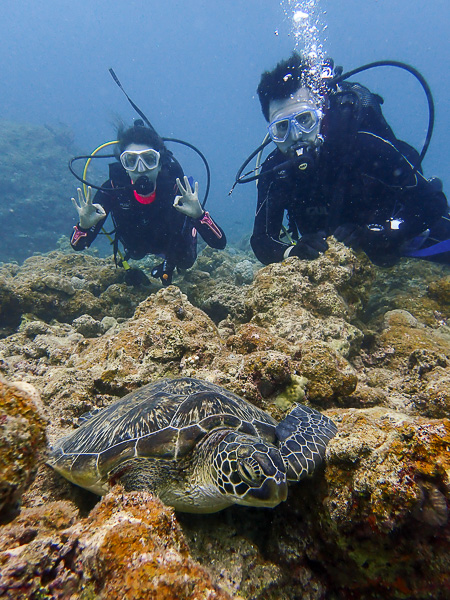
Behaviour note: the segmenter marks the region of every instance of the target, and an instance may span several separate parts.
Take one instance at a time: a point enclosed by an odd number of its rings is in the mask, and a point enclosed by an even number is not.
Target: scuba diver
[[[239,176],[251,158],[267,144],[263,143],[249,158],[238,173],[236,184],[258,179],[258,199],[251,244],[256,257],[264,264],[279,262],[291,256],[312,260],[327,250],[327,237],[331,235],[348,246],[363,250],[375,265],[392,266],[403,256],[413,256],[450,264],[450,222],[447,202],[439,178],[427,179],[423,176],[420,164],[423,156],[405,142],[397,139],[381,112],[382,98],[358,83],[343,81],[342,68],[335,68],[332,59],[326,59],[322,65],[318,84],[309,61],[294,51],[289,59],[281,62],[272,71],[263,73],[257,90],[263,114],[268,124],[268,135],[277,147],[265,160],[258,175],[246,179]],[[391,60],[379,65],[398,66],[414,72],[412,67]],[[350,74],[378,65],[374,63],[354,70]],[[286,212],[287,227],[282,228]]]
[[[148,281],[144,273],[137,269],[130,269],[126,262],[129,258],[138,260],[149,254],[160,255],[164,260],[152,269],[152,276],[161,280],[163,286],[171,285],[174,268],[186,269],[192,267],[197,257],[197,231],[209,246],[219,249],[226,248],[226,238],[223,231],[203,208],[198,198],[198,182],[192,187],[181,166],[167,148],[164,141],[150,125],[146,126],[140,118],[129,128],[119,127],[115,154],[116,162],[109,164],[109,179],[100,187],[92,200],[92,187],[88,187],[84,198],[82,188],[78,188],[78,200],[71,198],[80,220],[74,228],[70,241],[72,248],[79,251],[89,247],[99,233],[109,213],[114,224],[114,252],[115,260],[128,268],[125,275],[127,283],[135,285]],[[117,261],[118,242],[122,244],[125,250],[123,261]]]

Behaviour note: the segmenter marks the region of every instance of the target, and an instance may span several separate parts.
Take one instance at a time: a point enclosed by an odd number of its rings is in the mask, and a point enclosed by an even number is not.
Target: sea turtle
[[[260,409],[220,386],[193,378],[162,379],[138,389],[86,419],[80,427],[56,442],[51,452],[48,464],[59,473],[72,482],[99,495],[105,494],[113,483],[120,482],[126,490],[147,490],[157,495],[164,503],[184,512],[216,512],[234,503],[249,506],[274,507],[287,498],[287,483],[310,475],[323,459],[327,444],[337,431],[335,424],[327,417],[314,409],[297,404],[280,423]]]

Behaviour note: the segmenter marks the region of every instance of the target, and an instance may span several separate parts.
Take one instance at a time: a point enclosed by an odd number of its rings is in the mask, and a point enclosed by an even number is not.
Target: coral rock
[[[341,356],[326,344],[317,342],[307,342],[301,346],[300,359],[298,370],[299,375],[304,376],[308,381],[307,386],[307,397],[310,402],[324,406],[329,406],[330,402],[338,397],[349,396],[356,388],[358,380],[356,373],[352,366]]]
[[[348,289],[343,283],[343,278],[350,287],[353,270],[342,268],[341,272],[335,276],[336,284],[331,274],[333,263],[327,258],[321,258],[322,271],[316,264],[315,269],[306,261],[302,261],[294,257],[281,264],[269,265],[258,272],[252,285],[247,292],[248,303],[253,312],[252,323],[265,328],[273,334],[300,348],[305,341],[314,340],[321,340],[328,343],[345,356],[355,352],[359,347],[363,338],[362,332],[354,325],[350,323],[351,316],[357,313],[360,302],[356,288],[347,298],[338,290],[340,285],[344,291]],[[361,283],[361,296],[364,288]]]
[[[320,509],[321,515],[314,526],[321,530],[319,534],[327,549],[327,568],[337,585],[359,587],[360,598],[371,589],[383,597],[397,597],[394,592],[399,581],[404,582],[404,593],[410,598],[444,598],[450,575],[449,527],[447,505],[450,498],[450,456],[448,449],[450,442],[450,420],[431,421],[380,408],[334,412],[330,414],[339,427],[339,434],[330,444],[327,455],[327,468],[325,472],[326,494]]]
[[[216,587],[206,570],[190,558],[187,544],[172,511],[148,494],[139,492],[123,495],[116,491],[104,498],[87,519],[74,528],[74,532],[83,550],[78,562],[82,565],[86,585],[90,586],[96,598],[162,599],[166,600],[198,599],[225,600],[230,597]]]
[[[24,510],[15,522],[0,530],[0,595],[7,593],[8,598],[109,598],[171,600],[195,599],[231,600],[230,596],[216,587],[207,571],[190,557],[187,544],[171,510],[146,493],[123,494],[119,488],[102,500],[86,519],[79,520],[74,506],[67,502],[53,502],[44,507]]]
[[[46,440],[45,431],[45,421],[42,416],[42,409],[37,391],[31,385],[24,383],[10,384],[0,379],[0,515],[7,519],[8,511],[13,509],[23,493],[31,483],[39,465],[44,460]]]

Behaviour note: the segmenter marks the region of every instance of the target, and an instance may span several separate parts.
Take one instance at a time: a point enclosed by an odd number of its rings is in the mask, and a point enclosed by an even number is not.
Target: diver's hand
[[[83,193],[81,188],[77,188],[78,196],[78,202],[72,196],[71,201],[78,214],[80,227],[83,229],[89,229],[97,224],[102,219],[107,216],[103,207],[99,204],[93,204],[91,194],[92,192],[91,187],[87,187],[86,201],[84,198]]]
[[[379,231],[366,228],[365,234],[360,243],[360,247],[367,255],[371,262],[378,266],[385,267],[393,266],[400,258],[402,245],[405,241],[405,232],[399,229],[384,229]]]
[[[354,223],[345,223],[338,226],[333,234],[336,240],[351,248],[356,249],[360,246],[361,241],[364,236],[365,228],[361,226]]]
[[[326,241],[324,232],[318,232],[318,233],[302,235],[300,239],[290,252],[288,256],[296,256],[302,259],[315,259],[319,257],[320,253],[324,252],[328,249],[328,245]]]
[[[198,197],[198,182],[195,182],[195,188],[193,192],[188,179],[185,175],[184,180],[184,188],[178,177],[176,180],[177,185],[181,195],[175,197],[173,205],[178,211],[194,219],[200,218],[204,212],[200,204]]]
[[[345,223],[337,228],[332,234],[336,239],[354,250],[362,249],[366,254],[372,263],[378,266],[387,267],[393,266],[399,260],[401,252],[401,247],[405,239],[405,234],[401,231],[397,229],[392,230],[387,228],[373,229],[367,226],[360,226],[353,223]]]

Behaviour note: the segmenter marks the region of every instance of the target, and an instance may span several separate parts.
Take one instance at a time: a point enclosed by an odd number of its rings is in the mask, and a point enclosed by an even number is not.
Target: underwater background
[[[335,2],[323,0],[287,1],[232,0],[221,2],[168,0],[163,2],[114,1],[42,2],[23,0],[13,3],[3,3],[0,30],[1,71],[3,83],[0,104],[0,260],[22,260],[35,251],[51,250],[60,235],[68,236],[77,219],[69,199],[78,184],[67,170],[67,159],[77,153],[89,153],[101,143],[114,139],[117,117],[130,124],[138,117],[107,71],[112,66],[127,92],[162,136],[180,138],[195,145],[207,156],[212,172],[212,184],[207,207],[225,230],[232,243],[250,232],[256,203],[255,184],[237,186],[232,196],[227,196],[239,167],[266,134],[266,125],[255,93],[261,73],[289,55],[294,47],[304,48],[305,37],[293,18],[299,8],[314,16],[313,40],[319,44],[324,56],[332,56],[346,71],[375,60],[389,59],[408,62],[423,73],[432,89],[436,105],[436,123],[432,143],[424,163],[425,175],[442,177],[445,191],[449,184],[447,139],[450,135],[450,102],[447,90],[450,55],[448,40],[449,4],[444,0],[432,0],[426,4],[417,0],[379,0]],[[355,78],[385,98],[384,112],[396,135],[421,149],[428,122],[426,98],[418,82],[409,74],[398,69],[380,68],[362,74]],[[181,146],[169,145],[187,172],[200,181],[201,191],[205,189],[205,170],[197,155]],[[107,172],[106,163],[96,164],[98,182]]]
[[[448,155],[449,119],[448,74],[450,65],[448,0],[345,0],[231,0],[221,3],[201,0],[36,2],[21,0],[0,4],[1,91],[0,111],[0,598],[40,600],[205,600],[448,600],[450,594],[450,276],[448,266],[403,257],[393,268],[376,267],[366,256],[329,237],[329,249],[316,260],[293,258],[263,267],[248,245],[256,203],[255,183],[240,185],[228,196],[238,169],[268,131],[255,93],[261,74],[297,49],[323,57],[330,56],[347,71],[378,59],[404,61],[418,69],[430,84],[436,105],[435,131],[424,164],[426,177],[439,176],[449,194]],[[322,411],[336,423],[339,432],[328,445],[325,464],[313,477],[290,487],[287,500],[271,510],[236,505],[214,514],[177,514],[145,490],[125,493],[116,485],[102,500],[62,478],[45,464],[53,442],[72,431],[81,415],[106,406],[151,382],[164,378],[193,377],[221,385],[281,421],[297,402]],[[198,147],[209,160],[213,180],[207,206],[231,242],[223,252],[201,245],[193,268],[174,273],[173,285],[164,288],[155,277],[139,285],[127,285],[125,269],[116,267],[104,237],[84,252],[73,252],[68,240],[77,217],[70,200],[79,184],[68,170],[68,160],[113,139],[118,118],[130,125],[137,115],[107,72],[112,66],[126,91],[162,136],[180,138]],[[424,91],[410,73],[381,67],[354,78],[385,98],[383,112],[397,136],[422,149],[429,116]],[[170,146],[186,171],[205,189],[205,169],[195,153],[180,146]],[[108,162],[96,161],[88,176],[96,184],[105,180]],[[129,262],[150,276],[155,256]]]

